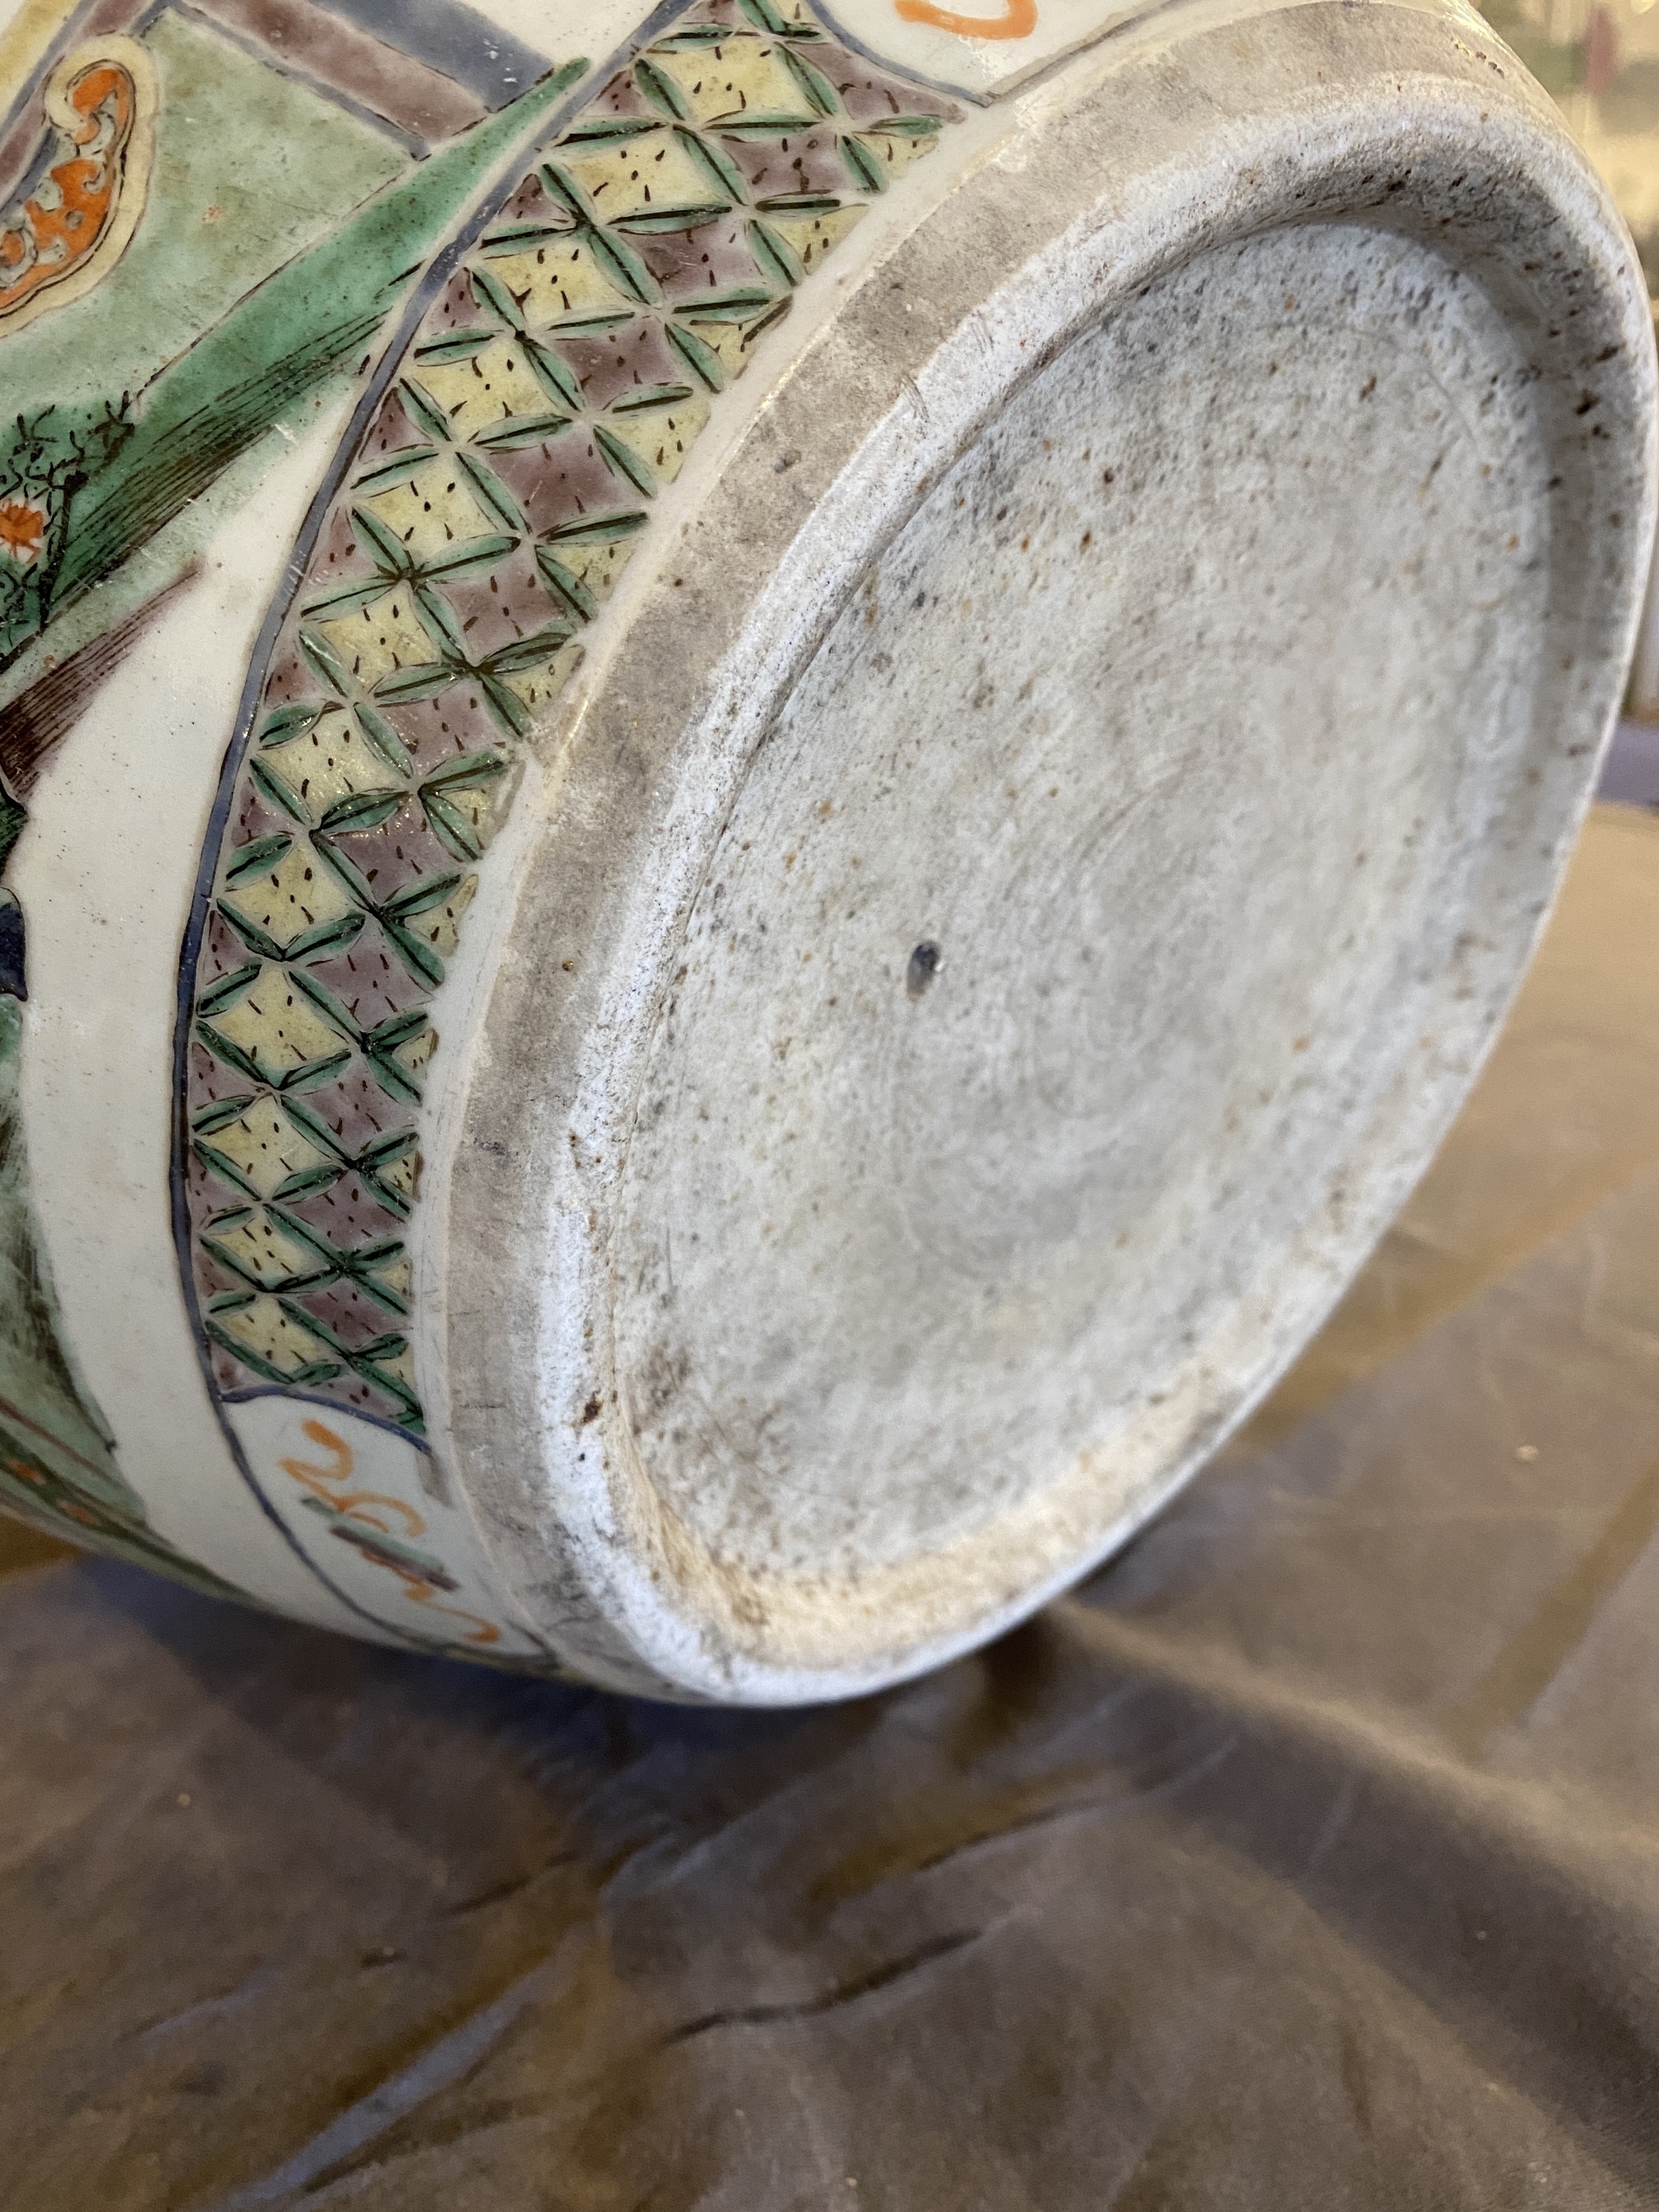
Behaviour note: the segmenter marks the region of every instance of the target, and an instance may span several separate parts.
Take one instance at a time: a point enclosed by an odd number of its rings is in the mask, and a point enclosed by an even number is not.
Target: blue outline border
[[[430,1458],[434,1456],[430,1443],[391,1419],[356,1407],[342,1407],[339,1401],[317,1391],[272,1383],[262,1383],[216,1392],[222,1404],[242,1404],[269,1396],[318,1405],[337,1413],[345,1412],[350,1418],[384,1430]]]

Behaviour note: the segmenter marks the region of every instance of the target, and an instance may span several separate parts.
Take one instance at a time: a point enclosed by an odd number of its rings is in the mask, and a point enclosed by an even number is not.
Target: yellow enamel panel
[[[368,690],[401,668],[429,663],[436,658],[437,647],[415,613],[410,592],[401,586],[352,614],[322,622],[318,626],[362,690]],[[279,758],[270,764],[281,774],[285,767]],[[389,780],[383,764],[380,772],[382,782]]]
[[[510,673],[501,680],[532,713],[556,699],[583,656],[584,649],[579,641],[571,641],[558,651],[550,660],[538,668]]]
[[[628,447],[661,483],[672,482],[678,476],[693,442],[708,419],[709,405],[707,398],[696,393],[670,407],[635,414],[606,416],[605,428],[609,434]]]
[[[315,1271],[319,1266],[318,1253],[288,1233],[267,1210],[259,1206],[237,1222],[212,1228],[207,1232],[216,1249],[261,1285],[271,1289]]]
[[[284,947],[303,934],[356,911],[355,902],[308,844],[298,840],[269,873],[240,883],[220,902],[232,915],[245,915],[277,945]]]
[[[289,1122],[274,1099],[256,1099],[237,1121],[216,1130],[203,1140],[238,1170],[251,1188],[262,1199],[268,1199],[292,1176],[310,1172],[322,1165],[329,1157]]]
[[[325,714],[310,731],[264,755],[264,767],[314,818],[343,797],[397,787],[399,781],[383,757],[368,742],[349,713],[337,711]],[[347,636],[356,637],[353,623],[337,622],[322,625],[337,645],[343,648]],[[359,653],[354,641],[350,661],[356,661]],[[423,653],[429,656],[430,642],[423,642]]]
[[[603,222],[612,223],[674,209],[726,202],[710,176],[675,133],[665,127],[572,161],[568,166]]]
[[[857,134],[859,145],[885,170],[890,183],[906,173],[912,166],[934,150],[939,142],[936,136],[911,137],[900,134],[884,134],[878,128]]]
[[[491,258],[486,264],[491,276],[504,286],[518,303],[532,331],[571,318],[632,312],[637,305],[617,287],[600,265],[586,241],[579,237],[570,243],[554,242],[532,251]],[[430,369],[422,369],[422,381],[430,378]]]
[[[477,876],[470,874],[460,882],[443,903],[411,918],[403,926],[446,956],[454,952],[458,941],[459,921],[477,892]]]
[[[290,988],[284,969],[268,966],[246,994],[229,1009],[212,1018],[211,1028],[244,1051],[271,1081],[279,1081],[298,1067],[339,1054],[347,1042],[325,1021],[307,1000]]]
[[[447,418],[454,436],[466,439],[516,416],[539,416],[548,414],[553,404],[525,360],[522,346],[504,337],[495,340],[469,361],[423,367],[418,383]]]
[[[216,1326],[270,1365],[290,1374],[314,1362],[326,1349],[287,1315],[273,1296],[257,1296],[249,1305],[214,1315]]]
[[[438,559],[469,540],[495,534],[495,526],[477,502],[460,471],[450,457],[441,455],[416,468],[410,477],[367,497],[362,502],[419,562]]]
[[[601,544],[553,548],[560,564],[597,602],[607,598],[635,550],[635,540],[629,538]]]
[[[738,33],[718,46],[653,56],[654,65],[676,82],[700,125],[752,115],[796,116],[812,112],[801,89],[775,48],[752,33]]]
[[[804,270],[810,274],[847,235],[866,212],[863,205],[854,205],[817,215],[797,216],[769,216],[769,226],[793,249]]]

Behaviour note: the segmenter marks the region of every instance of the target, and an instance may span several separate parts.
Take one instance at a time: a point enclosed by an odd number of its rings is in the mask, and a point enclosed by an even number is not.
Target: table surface
[[[1440,1158],[1336,1316],[1245,1433],[1107,1571],[989,1650],[900,1692],[835,1709],[741,1715],[672,1710],[356,1645],[227,1607],[0,1524],[0,2204],[15,2212],[238,2212],[243,2207],[448,2212],[1210,2212],[1210,2208],[1613,2208],[1659,2202],[1659,820],[1607,805],[1593,813],[1559,911],[1501,1046]]]

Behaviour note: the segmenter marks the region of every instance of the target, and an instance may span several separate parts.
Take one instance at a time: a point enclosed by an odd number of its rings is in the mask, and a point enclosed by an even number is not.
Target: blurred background
[[[1603,176],[1630,225],[1652,297],[1659,298],[1659,0],[1487,0],[1481,11],[1556,100],[1569,125]],[[1626,722],[1621,726],[1607,763],[1601,795],[1626,803],[1659,805],[1659,592],[1651,587],[1632,672]]]
[[[1652,294],[1659,294],[1659,0],[1490,0],[1481,11],[1559,103],[1570,125],[1605,177],[1632,228]]]

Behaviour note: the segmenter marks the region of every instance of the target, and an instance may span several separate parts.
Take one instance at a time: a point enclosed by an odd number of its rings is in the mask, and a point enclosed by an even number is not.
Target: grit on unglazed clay
[[[1401,1199],[1480,1061],[1532,942],[1583,801],[1628,632],[1631,573],[1600,531],[1614,513],[1644,528],[1649,493],[1649,336],[1615,235],[1602,264],[1611,318],[1591,344],[1578,323],[1567,382],[1539,402],[1537,350],[1566,329],[1518,303],[1516,240],[1541,228],[1577,305],[1595,245],[1596,187],[1531,112],[1491,126],[1488,57],[1460,39],[1449,81],[1389,109],[1381,42],[1444,51],[1439,29],[1378,17],[1284,16],[1250,41],[1184,41],[1178,59],[1101,67],[1099,108],[1055,87],[1024,141],[975,171],[863,288],[754,427],[597,688],[515,916],[515,956],[497,981],[470,1110],[474,1152],[456,1158],[465,1206],[451,1207],[452,1271],[483,1280],[464,1243],[506,1243],[486,1156],[550,1190],[547,1260],[536,1240],[492,1309],[492,1341],[462,1317],[451,1329],[455,1424],[479,1497],[564,1565],[522,1601],[584,1638],[585,1664],[627,1676],[637,1651],[708,1695],[821,1696],[932,1662],[1012,1618],[1120,1540],[1247,1408],[1326,1309]],[[1109,1247],[1068,1250],[1094,1270],[1091,1359],[1066,1343],[1065,1305],[1024,1309],[1009,1334],[1045,1332],[1065,1373],[1094,1393],[1092,1436],[1074,1401],[1041,1407],[1043,1433],[1008,1422],[1006,1407],[965,1356],[955,1368],[957,1452],[930,1462],[942,1478],[930,1489],[890,1454],[877,1481],[865,1439],[825,1486],[824,1461],[787,1452],[820,1415],[851,1426],[880,1396],[883,1359],[933,1327],[948,1364],[960,1338],[984,1346],[1000,1285],[988,1270],[968,1313],[949,1311],[949,1275],[985,1229],[975,1212],[988,1176],[940,1177],[925,1144],[941,1122],[957,1164],[981,1145],[1042,1197],[1042,1170],[1011,1154],[1000,1086],[1045,1108],[1021,1060],[1041,1049],[1032,1007],[1054,951],[1044,928],[1012,915],[992,841],[956,848],[970,921],[965,969],[937,910],[912,896],[951,849],[950,808],[931,805],[965,742],[934,700],[974,721],[966,663],[1001,655],[959,602],[950,648],[909,671],[933,692],[917,728],[878,708],[905,602],[889,574],[896,537],[1013,393],[1097,319],[1127,313],[1164,279],[1175,303],[1202,298],[1173,274],[1206,252],[1206,283],[1234,314],[1281,325],[1285,354],[1231,325],[1239,363],[1291,377],[1306,405],[1302,447],[1273,489],[1304,538],[1264,532],[1239,599],[1255,622],[1230,629],[1224,604],[1185,605],[1195,630],[1138,665],[1133,637],[1103,638],[1085,665],[1100,672],[1114,651],[1137,674],[1131,699],[1099,706],[1097,820],[1135,742],[1164,767],[1195,747],[1215,812],[1194,807],[1184,866],[1145,817],[1140,834],[1176,881],[1151,880],[1186,927],[1178,890],[1200,912],[1218,863],[1243,898],[1211,939],[1239,981],[1253,980],[1231,936],[1259,908],[1292,945],[1297,926],[1275,899],[1303,877],[1331,916],[1333,870],[1388,880],[1423,924],[1406,923],[1389,952],[1350,933],[1302,971],[1353,1058],[1322,1054],[1304,1071],[1294,1046],[1318,1027],[1269,1036],[1278,1097],[1250,1106],[1236,1158],[1222,1131],[1181,1164],[1192,1199],[1155,1237],[1134,1183],[1094,1198]],[[952,976],[1008,1039],[995,1080],[930,1094],[919,1081],[897,1128],[884,1097],[813,1060],[805,984],[784,988],[773,935],[817,960],[834,949],[792,915],[819,831],[844,806],[870,805],[876,793],[842,769],[849,752],[892,790],[903,895],[861,941],[852,921],[836,926],[873,956],[864,973],[878,1033],[857,1055],[884,1078],[915,1034],[899,1024],[948,1020]],[[1259,501],[1286,458],[1255,448],[1225,405],[1189,417],[1155,493],[1168,536],[1204,577],[1201,526],[1249,547],[1248,512],[1223,521],[1219,489]],[[768,902],[688,941],[696,916],[732,896],[747,777],[770,778],[768,753],[802,732]],[[1159,1062],[1203,1044],[1183,1000],[1136,988],[1115,1012],[1164,1024],[1158,1050],[1094,1095],[1133,1115],[1139,1094],[1179,1105]],[[1448,467],[1474,501],[1470,518],[1494,596],[1443,603],[1467,568],[1462,510],[1439,569],[1441,607],[1416,567],[1436,482]],[[799,696],[829,702],[809,672],[826,636],[844,635],[868,706],[849,721],[800,713]],[[1380,401],[1421,473],[1356,499],[1367,410]],[[1320,110],[1261,136],[1255,71],[1274,63],[1322,80]],[[1413,297],[1434,260],[1433,313],[1390,337],[1352,310],[1393,264]],[[1130,1420],[1112,1346],[1148,1305],[1173,1317]],[[1345,730],[1296,728],[1322,695],[1391,753],[1401,712],[1424,714],[1396,776],[1372,769]],[[1314,320],[1358,373],[1328,392],[1294,360],[1299,295],[1281,277],[1311,284]],[[1309,1122],[1309,1151],[1282,1165],[1271,1127],[1322,1093],[1351,1147],[1344,1173]],[[884,1210],[866,1211],[866,1297],[838,1306],[870,1143],[885,1168]],[[1054,246],[1000,289],[964,244],[982,224]],[[1271,765],[1261,750],[1276,704],[1287,719],[1278,851],[1246,768]],[[1234,354],[1170,344],[1165,409],[1183,379],[1199,394],[1224,391]],[[956,1216],[925,1263],[907,1240],[914,1180]],[[884,1406],[910,1443],[938,1441],[903,1392],[939,1382],[917,1357]],[[1267,696],[1240,758],[1220,747],[1245,666]],[[538,1041],[546,1086],[524,1096],[489,1036]],[[1268,1240],[1244,1252],[1204,1234],[1215,1198]],[[945,948],[940,981],[916,1000],[905,988],[914,945],[935,938]],[[1082,499],[1073,560],[1128,550]],[[722,977],[741,976],[743,1018],[721,1028],[702,1018]],[[982,508],[975,556],[993,581],[1011,572]],[[1413,801],[1453,806],[1419,860]],[[1193,687],[1210,639],[1221,684],[1194,723]],[[690,1192],[696,1227],[728,1262],[723,1275],[678,1235]],[[657,1138],[658,1116],[704,1139],[697,1164]],[[999,1501],[977,1490],[1000,1432],[1010,1472]],[[762,1201],[800,1182],[821,1200],[780,1219]],[[1635,373],[1626,401],[1591,388],[1621,358]],[[1384,836],[1358,871],[1368,799]],[[1137,881],[1128,848],[1103,889],[1126,895]],[[607,794],[607,763],[629,764],[626,806]],[[1163,1279],[1207,1255],[1182,1302]],[[1091,191],[1121,150],[1133,181]],[[735,1168],[710,1135],[744,1124]],[[697,1291],[720,1281],[720,1318],[697,1312]],[[726,554],[717,572],[690,557],[705,536]],[[541,1424],[544,1460],[527,1469],[520,1439]],[[877,1383],[854,1355],[837,1369],[844,1319]],[[683,1052],[659,1088],[647,1055]],[[995,1043],[967,1024],[981,1077]],[[748,1241],[719,1225],[735,1193]],[[1287,227],[1282,268],[1257,237]],[[1091,1297],[1060,1284],[1080,1332]],[[1534,456],[1504,488],[1485,471]],[[1382,913],[1383,893],[1361,892],[1356,918]],[[1161,612],[1182,620],[1177,568]],[[1106,603],[1134,615],[1135,579]],[[1484,133],[1482,170],[1468,167],[1468,137]],[[1340,840],[1333,852],[1304,842],[1322,826]],[[797,1082],[788,1061],[799,1048],[811,1074]]]
[[[944,479],[867,574],[788,698],[738,798],[684,931],[680,974],[654,1036],[617,1207],[617,1365],[632,1435],[661,1495],[714,1558],[738,1570],[853,1580],[1018,1508],[1082,1452],[1132,1457],[1135,1413],[1174,1391],[1227,1315],[1305,1234],[1422,1030],[1451,959],[1490,825],[1477,774],[1522,750],[1546,596],[1543,457],[1528,443],[1524,359],[1480,291],[1414,242],[1360,228],[1282,234],[1196,259],[1046,368]],[[1214,682],[1248,651],[1266,672],[1246,699]],[[906,980],[913,946],[937,948],[925,999]],[[1500,613],[1532,648],[1501,661]],[[1355,635],[1355,597],[1387,605]]]

